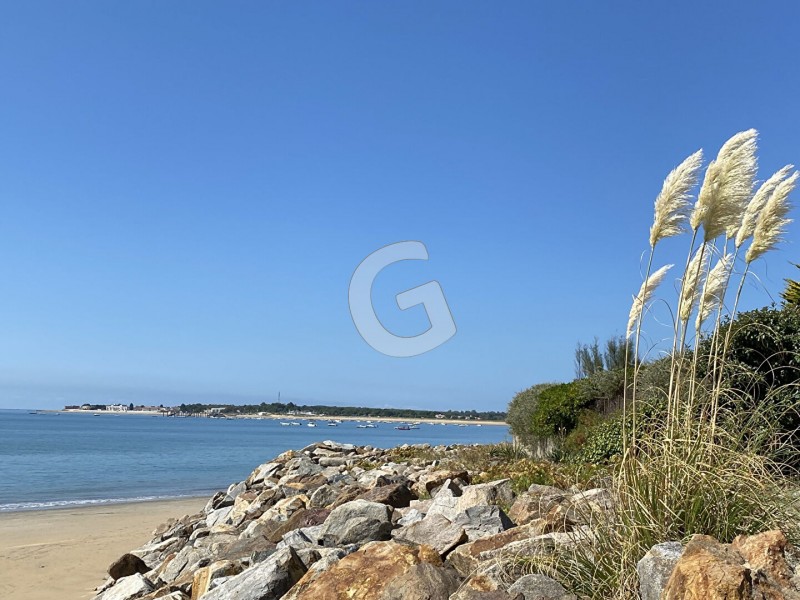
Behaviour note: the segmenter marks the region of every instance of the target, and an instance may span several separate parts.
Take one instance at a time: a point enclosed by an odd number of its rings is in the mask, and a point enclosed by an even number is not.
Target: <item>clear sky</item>
[[[632,292],[638,290],[654,199],[668,170],[701,146],[710,157],[732,133],[755,126],[761,133],[760,172],[765,176],[789,161],[800,165],[800,133],[798,72],[800,5],[792,2],[193,2],[5,2],[0,16],[0,407],[55,407],[74,402],[238,402],[285,401],[460,409],[503,409],[516,391],[538,382],[571,379],[574,344],[624,332]],[[356,265],[380,247],[402,240],[424,241],[431,259],[390,265],[375,282],[374,299],[380,318],[399,335],[415,335],[428,326],[422,307],[399,312],[394,294],[434,279],[442,284],[458,333],[441,347],[414,358],[388,358],[369,347],[358,334],[348,311],[348,285]],[[756,269],[764,287],[748,287],[745,307],[767,305],[800,259],[795,226],[784,246]],[[663,247],[656,263],[685,261],[684,241]],[[654,320],[646,327],[652,340],[663,334]]]

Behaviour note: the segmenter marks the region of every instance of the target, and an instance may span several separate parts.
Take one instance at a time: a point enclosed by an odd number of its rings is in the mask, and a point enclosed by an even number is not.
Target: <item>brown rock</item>
[[[357,498],[388,505],[397,508],[401,508],[408,507],[411,501],[418,498],[416,494],[410,490],[406,483],[397,483],[376,487],[358,496]]]
[[[197,600],[208,591],[210,582],[216,578],[226,576],[232,576],[242,572],[243,568],[241,564],[225,560],[215,562],[208,566],[195,571],[193,576],[191,600]]]
[[[739,536],[732,545],[721,544],[709,536],[696,535],[691,539],[677,563],[662,595],[663,600],[748,600],[756,598],[760,600],[800,600],[800,593],[790,580],[793,573],[785,559],[786,540],[781,532],[771,531],[753,536]]]
[[[384,600],[384,593],[392,593],[399,581],[407,581],[408,573],[419,572],[413,568],[421,564],[427,564],[437,568],[443,568],[438,552],[427,546],[412,547],[391,541],[368,543],[359,550],[343,558],[331,566],[328,570],[317,573],[310,570],[289,592],[283,600],[340,600],[344,598],[363,600]],[[431,579],[435,578],[429,571],[425,576]]]
[[[109,566],[108,571],[109,575],[115,580],[138,573],[143,574],[150,570],[141,558],[130,553],[126,553]]]
[[[521,525],[545,516],[555,507],[561,505],[568,506],[568,494],[559,489],[548,486],[532,486],[529,491],[519,495],[515,500],[509,511],[509,516],[516,524]]]
[[[459,579],[447,569],[424,562],[415,565],[398,577],[389,582],[381,596],[381,600],[407,600],[411,599],[440,600],[449,600],[450,596],[459,588]]]
[[[739,553],[752,568],[766,574],[772,579],[785,585],[789,582],[794,574],[785,557],[785,552],[789,542],[780,530],[774,530],[751,536],[739,536],[731,543],[731,548]]]

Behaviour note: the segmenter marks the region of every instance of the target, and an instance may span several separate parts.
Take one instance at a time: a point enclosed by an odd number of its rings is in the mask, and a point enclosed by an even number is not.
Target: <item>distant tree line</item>
[[[223,408],[223,414],[238,415],[256,414],[261,412],[275,414],[305,413],[312,412],[317,416],[336,417],[391,417],[411,419],[435,419],[439,415],[446,419],[460,419],[498,421],[504,421],[507,413],[498,411],[438,411],[392,408],[380,408],[316,405],[297,405],[291,402],[285,403],[274,402],[270,403],[263,402],[259,404],[245,405],[204,404],[180,404],[181,412],[192,414],[199,414],[211,408]]]

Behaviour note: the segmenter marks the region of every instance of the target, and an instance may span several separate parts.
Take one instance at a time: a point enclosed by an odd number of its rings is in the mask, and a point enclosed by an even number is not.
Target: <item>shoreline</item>
[[[93,596],[95,588],[105,581],[107,567],[122,554],[149,541],[155,528],[169,519],[200,512],[208,500],[208,495],[166,500],[150,500],[32,510],[11,511],[0,513],[0,571],[5,575],[0,581],[0,596],[6,600],[85,600]]]
[[[476,420],[446,419],[412,418],[393,417],[353,416],[341,417],[335,416],[291,415],[270,413],[262,415],[255,414],[247,415],[228,416],[227,419],[234,420],[244,419],[251,420],[270,420],[287,421],[291,420],[310,421],[322,421],[326,422],[336,420],[344,422],[355,422],[416,423],[427,425],[507,426],[506,421]],[[105,416],[109,415],[120,416],[157,416],[168,417],[164,413],[153,411],[105,411],[72,409],[68,410],[60,409],[37,409],[33,412],[41,414],[76,414]],[[204,415],[187,415],[173,418],[217,418]]]
[[[118,498],[91,500],[86,500],[19,503],[10,503],[21,505],[27,504],[32,505],[12,508],[2,508],[2,506],[8,506],[11,504],[0,505],[0,520],[5,515],[26,514],[31,513],[88,509],[110,507],[115,507],[123,505],[154,504],[159,503],[189,501],[201,498],[207,499],[220,489],[215,488],[208,491],[174,496],[152,496],[125,498]]]

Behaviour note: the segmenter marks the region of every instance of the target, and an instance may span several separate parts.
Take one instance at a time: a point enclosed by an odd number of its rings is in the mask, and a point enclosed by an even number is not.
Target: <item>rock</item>
[[[470,541],[497,534],[514,527],[514,524],[503,511],[497,506],[474,506],[459,514],[453,522],[455,524],[462,525]]]
[[[569,533],[549,533],[509,543],[497,549],[489,550],[481,552],[478,557],[480,561],[497,561],[512,560],[516,557],[528,555],[551,554],[557,548],[566,548],[573,547],[587,538],[590,534],[588,530],[577,530]]]
[[[455,520],[458,514],[476,506],[496,505],[501,504],[505,506],[511,506],[513,499],[513,492],[510,479],[505,479],[482,484],[471,485],[464,488],[460,496],[456,496],[454,491],[444,485],[434,498],[433,501],[426,514],[440,514],[451,520]]]
[[[517,497],[510,509],[508,514],[512,521],[518,525],[522,525],[545,516],[557,505],[567,504],[568,500],[568,496],[560,490],[546,486],[537,486],[546,490],[541,490],[542,493],[526,492]]]
[[[255,469],[246,482],[251,486],[260,483],[276,474],[283,466],[277,463],[271,462],[260,465],[257,469]]]
[[[324,571],[315,573],[311,571],[285,596],[284,600],[340,600],[344,598],[356,600],[385,600],[384,594],[399,594],[399,581],[409,586],[409,580],[414,575],[407,575],[410,571],[422,579],[439,582],[445,585],[450,585],[446,577],[441,578],[427,570],[418,570],[413,567],[422,564],[428,564],[436,568],[442,569],[441,561],[437,552],[426,546],[409,546],[390,541],[369,542],[360,549],[337,561]],[[415,599],[427,596],[391,596],[397,598]],[[443,596],[432,596],[437,599]]]
[[[430,563],[423,562],[415,565],[388,583],[382,595],[380,600],[407,600],[411,599],[440,600],[448,600],[451,594],[455,592],[459,586],[459,580],[448,570]]]
[[[460,587],[457,592],[450,596],[450,600],[507,600],[511,598],[518,599],[511,596],[505,592],[501,584],[493,577],[481,574],[469,576]]]
[[[137,574],[143,574],[151,570],[143,560],[137,556],[129,553],[126,553],[109,566],[108,570],[108,574],[115,580]]]
[[[432,515],[420,521],[392,532],[392,537],[397,540],[409,542],[420,545],[425,544],[432,547],[443,557],[458,545],[467,541],[467,535],[463,526],[451,522],[441,515]]]
[[[566,513],[566,517],[575,524],[589,524],[607,516],[613,509],[614,504],[612,495],[608,490],[597,488],[574,494],[569,500],[569,506]]]
[[[314,491],[310,498],[309,508],[325,508],[332,504],[338,497],[341,491],[340,489],[331,485],[322,485]]]
[[[159,574],[159,578],[167,583],[171,583],[180,577],[183,573],[193,571],[199,566],[206,566],[201,563],[209,564],[211,552],[206,548],[200,548],[188,545],[182,548],[171,560],[165,561]]]
[[[640,586],[640,592],[641,600],[660,600],[662,593],[683,550],[681,542],[665,542],[652,547],[637,564],[637,570]]]
[[[197,600],[210,589],[212,582],[216,579],[223,577],[228,577],[236,575],[243,571],[243,566],[239,563],[225,560],[213,563],[194,572],[192,586],[192,591],[191,600]]]
[[[536,521],[529,524],[513,528],[503,532],[476,540],[459,546],[448,555],[447,562],[463,577],[467,577],[476,571],[480,563],[480,557],[481,553],[499,549],[513,542],[524,540],[546,533],[542,528],[541,521]]]
[[[296,553],[292,549],[287,547],[276,552],[266,560],[227,580],[202,596],[202,600],[276,600],[284,595],[306,572],[306,568]]]
[[[224,523],[233,510],[233,501],[229,506],[211,511],[207,516],[205,524],[209,528],[213,528],[215,525]]]
[[[521,594],[524,600],[577,600],[576,596],[567,592],[561,584],[549,577],[539,574],[524,575],[508,588],[508,592],[511,597]]]
[[[140,596],[153,590],[153,586],[151,582],[140,574],[137,573],[132,575],[118,579],[113,586],[96,597],[96,600],[129,600]]]
[[[416,509],[409,509],[401,518],[397,520],[396,524],[401,527],[404,527],[420,521],[424,519],[425,515]]]
[[[331,512],[323,525],[320,538],[325,546],[334,547],[350,544],[358,544],[375,540],[385,540],[389,539],[392,527],[391,520],[391,508],[387,505],[361,500],[354,500],[336,508]]]
[[[463,488],[458,505],[460,511],[464,511],[474,506],[485,505],[496,505],[511,506],[513,499],[513,492],[510,479],[503,479],[486,483],[468,486]]]
[[[731,545],[721,544],[709,536],[696,535],[688,542],[671,575],[662,595],[663,600],[674,600],[692,598],[701,598],[711,600],[727,600],[774,599],[799,600],[800,596],[793,571],[785,559],[787,540],[780,531],[770,531],[758,535],[737,537]]]
[[[314,510],[301,509],[296,512],[286,521],[281,524],[273,531],[265,535],[272,542],[277,543],[287,533],[299,528],[304,527],[319,525],[325,522],[331,511],[324,509],[312,509]]]
[[[411,501],[418,499],[417,495],[409,489],[407,483],[397,483],[374,488],[360,495],[358,498],[369,501],[388,505],[394,508],[399,508],[408,507]]]
[[[463,470],[454,471],[452,470],[436,470],[423,475],[415,486],[415,491],[419,494],[424,492],[429,494],[433,497],[441,486],[448,480],[459,480],[467,485],[470,480],[467,472]]]

